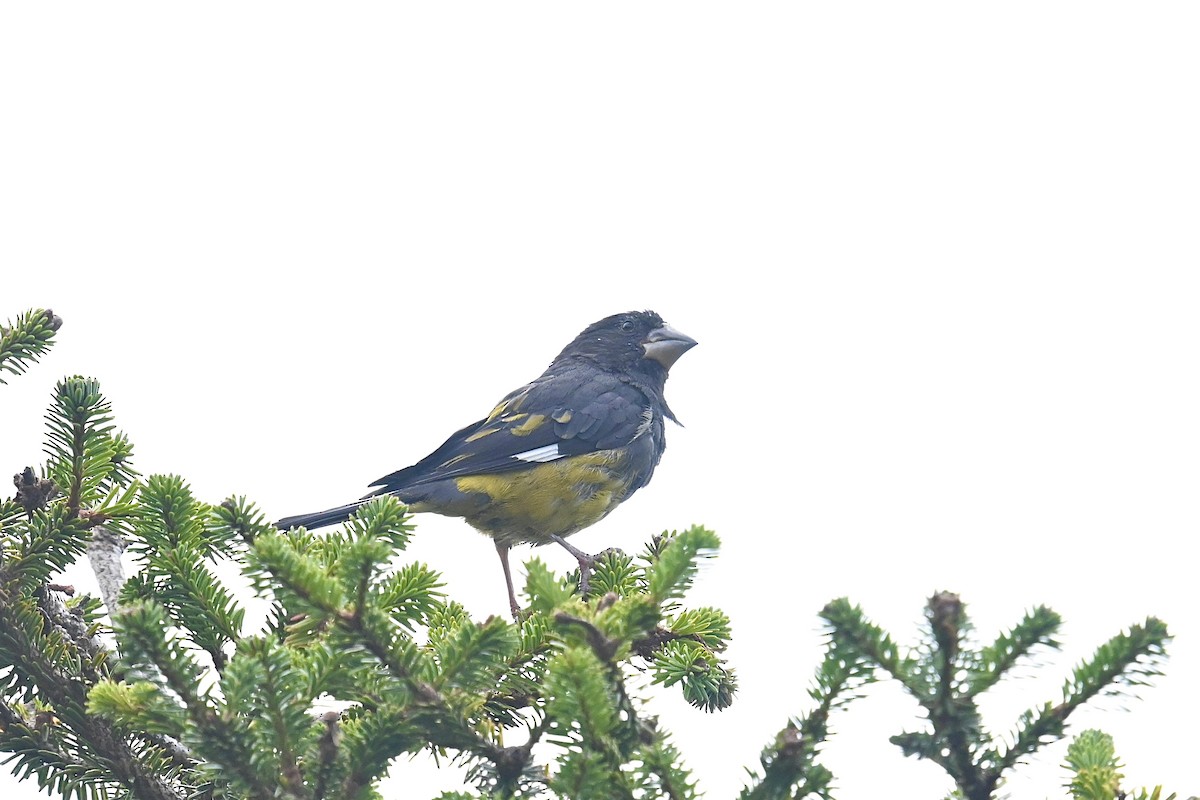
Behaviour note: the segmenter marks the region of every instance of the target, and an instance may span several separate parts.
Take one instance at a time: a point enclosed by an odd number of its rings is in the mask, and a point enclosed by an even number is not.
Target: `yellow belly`
[[[536,465],[524,470],[486,475],[470,476],[454,479],[459,491],[469,494],[483,494],[489,499],[480,511],[465,516],[468,523],[502,543],[511,545],[523,542],[542,544],[549,542],[552,535],[567,536],[599,521],[626,497],[629,481],[621,469],[626,455],[619,450],[605,450],[581,456],[574,456]]]

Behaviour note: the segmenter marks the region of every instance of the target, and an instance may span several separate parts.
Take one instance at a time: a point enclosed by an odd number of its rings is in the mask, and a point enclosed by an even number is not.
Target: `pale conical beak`
[[[673,329],[666,324],[651,331],[643,341],[644,357],[656,361],[668,370],[684,353],[696,345],[697,341]]]

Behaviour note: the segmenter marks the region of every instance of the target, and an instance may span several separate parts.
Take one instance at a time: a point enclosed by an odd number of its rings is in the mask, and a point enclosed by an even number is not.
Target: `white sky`
[[[637,548],[655,532],[702,522],[725,542],[691,599],[729,612],[742,691],[728,712],[705,716],[670,691],[656,706],[712,798],[733,797],[765,742],[808,703],[805,691],[820,654],[819,608],[846,594],[902,641],[912,641],[926,596],[941,588],[962,593],[985,640],[1041,602],[1065,616],[1064,651],[986,704],[986,721],[1004,732],[1029,705],[1055,699],[1070,667],[1121,628],[1155,613],[1176,633],[1166,676],[1138,702],[1111,701],[1074,719],[1113,733],[1131,785],[1160,782],[1184,795],[1200,791],[1184,726],[1200,717],[1200,628],[1194,587],[1200,480],[1200,241],[1200,14],[1192,4],[1037,3],[615,4],[6,4],[0,14],[0,318],[48,305],[65,319],[58,346],[32,373],[1,388],[5,471],[40,460],[41,414],[56,378],[77,372],[99,377],[144,472],[180,472],[206,501],[245,492],[273,518],[347,501],[378,476],[411,463],[532,376],[585,324],[613,312],[650,307],[702,343],[674,367],[667,396],[681,419],[652,485],[573,542],[584,549]],[[937,798],[951,786],[936,766],[902,758],[886,736],[919,726],[914,703],[886,685],[838,716],[826,759],[845,798]],[[481,617],[507,610],[493,547],[459,520],[423,517],[412,553],[444,572],[449,591]],[[1015,798],[1060,797],[1062,743],[1009,782]],[[390,797],[430,797],[457,784],[421,759],[396,764]],[[0,786],[12,800],[35,796],[4,774]],[[550,547],[538,554],[562,571],[574,562]]]

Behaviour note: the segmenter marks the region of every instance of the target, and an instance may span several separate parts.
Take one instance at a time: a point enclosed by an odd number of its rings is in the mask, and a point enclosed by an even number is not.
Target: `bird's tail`
[[[316,512],[288,517],[281,519],[275,523],[275,527],[284,530],[294,527],[304,527],[308,529],[314,529],[344,522],[372,497],[366,497],[352,503]]]

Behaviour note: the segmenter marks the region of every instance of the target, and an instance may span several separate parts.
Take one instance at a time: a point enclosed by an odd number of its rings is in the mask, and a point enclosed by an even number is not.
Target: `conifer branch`
[[[0,587],[0,648],[18,672],[38,687],[39,692],[54,708],[53,714],[87,743],[87,750],[95,754],[95,766],[102,767],[114,781],[134,792],[135,796],[149,800],[182,800],[183,795],[170,788],[139,754],[132,749],[123,736],[104,720],[87,713],[87,684],[76,675],[68,674],[59,667],[58,657],[72,646],[62,636],[39,636],[31,632],[41,628],[40,613],[29,601],[14,600],[11,586]],[[88,662],[84,671],[94,670],[96,665]]]
[[[1022,757],[1034,751],[1044,740],[1062,738],[1066,720],[1074,710],[1103,692],[1117,693],[1124,689],[1146,684],[1150,678],[1160,674],[1160,666],[1165,656],[1165,646],[1171,639],[1166,626],[1161,620],[1151,617],[1142,624],[1131,626],[1128,632],[1120,633],[1099,647],[1091,659],[1077,666],[1063,688],[1063,700],[1057,704],[1046,703],[1038,709],[1025,712],[1019,721],[1012,745],[1006,751],[997,754],[997,773],[1016,764]]]
[[[236,729],[212,708],[198,690],[203,671],[174,635],[170,635],[166,612],[153,602],[140,601],[128,604],[114,622],[128,652],[126,656],[142,669],[157,672],[162,682],[178,699],[205,747],[196,753],[229,770],[243,783],[251,798],[265,800],[275,795],[254,769],[250,760],[255,757],[255,752]]]
[[[302,717],[303,709],[294,709],[295,697],[294,691],[287,685],[282,673],[289,670],[286,654],[275,651],[260,638],[247,643],[247,654],[258,660],[258,673],[264,678],[259,687],[262,697],[260,712],[268,717],[274,734],[274,749],[277,753],[282,785],[285,791],[298,800],[305,800],[304,784],[297,758],[296,746],[292,739],[292,731],[298,728],[296,710]],[[289,707],[293,708],[293,719],[285,718]]]
[[[1036,606],[1010,631],[1002,632],[991,645],[982,648],[969,677],[967,690],[972,696],[980,694],[993,686],[1023,658],[1028,657],[1035,648],[1057,649],[1059,645],[1055,637],[1063,621],[1058,614],[1045,606]]]
[[[54,503],[44,511],[36,514],[25,525],[15,526],[0,544],[0,582],[15,580],[27,591],[31,591],[73,562],[84,550],[89,539],[87,525],[75,515],[71,515],[64,503]]]
[[[826,620],[830,635],[824,658],[815,675],[809,694],[817,704],[812,711],[798,719],[790,720],[760,755],[762,775],[751,774],[755,780],[739,794],[740,800],[787,800],[811,796],[828,798],[833,775],[815,759],[821,747],[830,734],[830,718],[834,710],[846,706],[857,697],[862,689],[873,680],[874,665],[848,639],[837,636],[839,620],[855,620],[853,628],[861,629],[861,612],[843,599],[828,604],[822,614]]]
[[[902,656],[894,640],[878,626],[868,620],[860,608],[851,604],[847,598],[839,598],[826,605],[820,615],[827,624],[835,637],[849,649],[860,653],[906,687],[916,698],[926,694],[917,676],[918,666],[916,660],[909,656]]]
[[[578,626],[584,633],[587,642],[595,654],[598,660],[606,664],[610,662],[621,644],[619,640],[609,638],[593,624],[589,621],[572,615],[566,612],[558,612],[555,616],[555,621],[561,624]]]
[[[1065,767],[1071,771],[1071,780],[1067,787],[1070,791],[1073,800],[1162,800],[1177,800],[1175,792],[1164,796],[1162,786],[1134,791],[1126,791],[1121,788],[1123,766],[1117,758],[1112,737],[1100,730],[1088,729],[1078,734],[1068,746]]]
[[[979,738],[981,728],[978,711],[970,693],[960,693],[957,677],[963,664],[964,635],[970,628],[962,602],[956,594],[940,592],[932,596],[927,605],[926,614],[932,643],[930,668],[936,677],[928,691],[916,697],[926,711],[934,732],[922,749],[922,755],[933,760],[945,769],[969,797],[981,790],[975,785],[978,781],[972,750]],[[915,738],[899,736],[899,744],[911,746]]]
[[[1075,773],[1068,787],[1074,796],[1083,800],[1110,800],[1120,795],[1120,782],[1123,777],[1115,753],[1112,737],[1098,730],[1088,729],[1077,735],[1067,748],[1066,765]]]
[[[107,677],[111,668],[112,654],[100,639],[94,627],[87,624],[81,616],[69,609],[50,587],[42,586],[34,592],[38,608],[46,624],[62,635],[72,648],[82,656],[75,666],[86,680],[94,683]]]
[[[50,475],[57,485],[65,489],[69,513],[77,514],[83,505],[97,499],[100,488],[113,469],[113,459],[117,454],[114,437],[110,404],[100,392],[98,381],[77,376],[59,381],[54,390],[54,402],[47,416],[50,444],[48,450]]]
[[[668,800],[697,800],[698,796],[696,782],[678,766],[682,760],[681,754],[667,739],[665,735],[656,732],[654,742],[641,750],[645,770],[654,778],[653,787]]]
[[[36,309],[19,315],[15,321],[7,325],[0,325],[0,373],[6,372],[15,375],[23,374],[32,363],[49,350],[53,342],[55,332],[61,327],[63,321],[49,310]],[[6,383],[1,373],[0,384]]]
[[[337,712],[327,712],[319,718],[324,727],[318,742],[318,752],[319,756],[313,793],[313,800],[326,800],[333,770],[339,754],[339,746],[341,735],[339,726],[340,716]]]
[[[59,728],[51,713],[35,710],[30,714],[23,708],[0,700],[0,752],[12,753],[16,765],[11,771],[24,777],[35,776],[41,788],[64,792],[69,789],[71,775],[85,774],[90,767],[63,740]]]
[[[823,614],[831,626],[834,641],[840,641],[899,680],[925,709],[931,731],[904,733],[891,738],[906,754],[929,759],[945,768],[966,800],[990,800],[1005,771],[1045,742],[1063,737],[1065,720],[1072,711],[1099,693],[1142,684],[1157,673],[1169,638],[1164,624],[1153,618],[1102,645],[1092,659],[1077,667],[1065,686],[1063,702],[1026,711],[1020,719],[1010,747],[1001,751],[983,729],[974,699],[978,692],[994,684],[1004,671],[1037,646],[1055,647],[1054,635],[1059,624],[1058,616],[1040,607],[1029,614],[1008,634],[1002,634],[992,646],[976,653],[968,649],[970,625],[963,605],[955,594],[934,594],[927,607],[928,641],[920,659],[903,655],[883,632],[864,620],[860,612],[843,601],[832,602]]]

